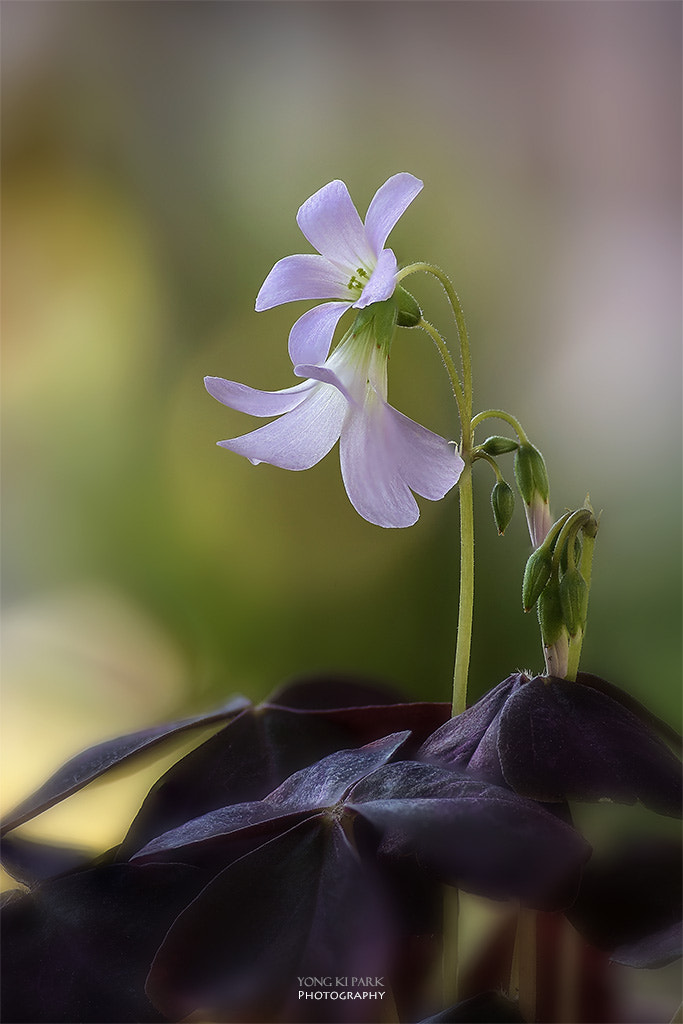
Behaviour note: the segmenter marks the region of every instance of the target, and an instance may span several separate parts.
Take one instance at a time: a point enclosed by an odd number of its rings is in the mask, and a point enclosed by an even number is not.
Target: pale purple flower
[[[537,491],[533,496],[531,502],[525,505],[525,511],[530,538],[534,548],[538,548],[544,541],[552,525],[552,519],[548,500],[543,498]]]
[[[376,325],[382,315],[374,309],[359,318],[330,356],[322,362],[295,365],[295,374],[309,378],[293,387],[277,392],[260,391],[215,376],[204,379],[208,392],[228,407],[258,416],[280,417],[248,434],[218,443],[255,463],[264,462],[290,470],[305,470],[320,461],[339,439],[342,476],[349,499],[360,515],[373,524],[385,527],[410,527],[418,518],[419,510],[412,491],[430,500],[439,500],[456,484],[464,464],[454,445],[400,413],[387,402],[387,354],[393,328],[393,309],[388,334]]]
[[[276,263],[268,275],[256,299],[256,311],[262,311],[290,301],[310,299],[333,299],[306,312],[293,326],[289,338],[289,351],[293,364],[311,363],[322,364],[327,357],[336,325],[344,312],[351,308],[362,309],[373,303],[391,298],[396,285],[397,262],[393,250],[383,248],[388,235],[400,217],[423,187],[422,181],[406,171],[390,177],[377,191],[370,204],[363,224],[345,184],[339,180],[330,182],[308,199],[298,210],[297,222],[304,235],[318,253],[288,256]]]

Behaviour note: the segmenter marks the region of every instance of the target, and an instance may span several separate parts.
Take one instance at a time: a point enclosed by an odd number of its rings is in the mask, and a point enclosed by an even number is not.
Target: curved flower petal
[[[321,188],[302,205],[297,214],[297,223],[307,239],[324,257],[352,272],[359,267],[373,267],[375,260],[375,255],[368,243],[364,227],[346,186],[341,180],[335,180]]]
[[[384,405],[375,397],[375,409],[352,409],[344,425],[340,445],[341,471],[348,497],[355,509],[370,523],[388,528],[398,528],[412,526],[419,517],[419,508],[408,486],[401,478],[398,467],[401,455],[396,448],[396,440],[391,431],[387,434],[384,429]]]
[[[294,364],[308,363],[315,364],[322,363],[327,358],[336,325],[345,311],[351,307],[351,302],[331,302],[317,306],[303,314],[292,327],[289,337],[289,354]]]
[[[386,405],[385,415],[391,418],[397,445],[400,444],[401,457],[399,466],[402,477],[413,491],[430,500],[440,500],[457,482],[465,465],[454,445],[401,413],[390,405]]]
[[[349,278],[347,270],[339,268],[323,256],[312,254],[300,254],[286,257],[277,262],[268,275],[258,294],[255,305],[256,311],[262,311],[290,301],[309,299],[353,299],[354,294],[348,290]]]
[[[397,262],[395,255],[392,250],[386,249],[381,252],[369,281],[363,290],[361,296],[353,307],[361,309],[373,303],[383,301],[391,297],[395,289],[396,284]]]
[[[264,462],[290,470],[305,470],[319,462],[330,450],[339,437],[347,405],[346,401],[338,390],[328,385],[318,384],[310,391],[308,398],[291,411],[252,432],[233,439],[218,442],[219,445],[246,457],[254,464]]]
[[[379,188],[369,206],[365,221],[365,228],[367,239],[375,254],[379,255],[390,232],[407,208],[423,187],[423,182],[408,172],[403,172],[392,176]]]
[[[299,376],[306,376],[318,382],[331,385],[337,389],[351,405],[356,401],[341,379],[328,365],[319,366],[314,364],[299,364],[294,367],[295,374]]]
[[[359,513],[370,522],[385,527],[408,527],[419,518],[419,510],[410,488],[431,500],[438,500],[457,482],[462,468],[462,461],[452,445],[401,414],[375,396],[367,402],[364,410],[351,409],[341,434],[340,453],[342,474],[349,499]]]
[[[306,381],[289,388],[274,392],[263,391],[218,377],[206,376],[204,380],[205,386],[210,395],[223,404],[235,410],[257,416],[274,416],[289,412],[302,402],[315,385],[314,381]]]

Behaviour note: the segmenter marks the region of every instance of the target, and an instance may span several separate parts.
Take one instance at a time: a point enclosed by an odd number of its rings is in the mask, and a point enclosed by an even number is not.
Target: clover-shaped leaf
[[[508,786],[522,795],[544,803],[607,799],[624,803],[640,802],[661,813],[679,815],[681,811],[681,764],[663,740],[653,717],[632,700],[616,700],[617,689],[591,676],[578,676],[576,682],[545,676],[530,678],[521,673],[511,676],[470,709],[440,727],[421,747],[417,757],[429,762],[467,768],[481,777]]]

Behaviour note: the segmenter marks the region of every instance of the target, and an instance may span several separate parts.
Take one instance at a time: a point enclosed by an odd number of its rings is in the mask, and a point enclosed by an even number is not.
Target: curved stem
[[[437,278],[445,291],[455,319],[458,333],[463,379],[461,383],[448,348],[436,329],[423,320],[421,325],[427,330],[439,350],[449,375],[458,406],[461,425],[461,441],[460,452],[464,465],[459,484],[460,512],[460,589],[453,687],[452,712],[454,716],[466,709],[469,664],[471,649],[474,591],[474,519],[471,465],[472,461],[472,396],[473,392],[470,344],[462,306],[450,280],[440,269],[428,263],[421,262],[413,264],[399,272],[397,281],[417,271],[424,271]]]
[[[489,464],[495,473],[497,482],[503,481],[503,477],[499,467],[495,459],[486,452],[480,449],[473,449],[473,455],[472,462],[483,460]]]
[[[577,533],[580,528],[591,518],[592,514],[588,508],[581,508],[570,514],[564,521],[553,550],[552,567],[555,572],[558,568],[560,563],[562,551],[565,544],[570,542],[573,534]]]
[[[463,310],[458,296],[448,276],[439,268],[434,265],[424,262],[416,262],[398,272],[397,282],[410,274],[421,271],[428,273],[437,279],[444,289],[455,318],[459,338],[465,402],[471,418],[472,406],[472,380],[471,353],[468,334]],[[466,429],[463,421],[463,432]]]
[[[461,431],[463,441],[465,436],[465,423],[469,424],[470,417],[463,388],[450,352],[444,340],[436,328],[422,317],[419,325],[429,334],[437,348],[447,371],[458,407],[459,416],[461,423]]]
[[[474,416],[471,422],[472,431],[482,422],[488,418],[497,418],[505,421],[511,425],[517,434],[521,443],[525,444],[528,443],[528,438],[520,423],[515,417],[503,410],[497,410],[493,409],[483,411]]]

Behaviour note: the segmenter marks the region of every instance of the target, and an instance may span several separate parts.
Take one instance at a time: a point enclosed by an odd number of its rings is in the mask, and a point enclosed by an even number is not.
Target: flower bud
[[[393,298],[396,304],[397,312],[397,325],[403,327],[415,327],[420,324],[422,317],[422,312],[417,302],[412,295],[399,285],[397,285],[394,292]]]
[[[493,512],[498,534],[502,536],[510,522],[513,514],[515,500],[514,493],[507,483],[503,480],[498,480],[494,486],[491,495],[491,501]]]
[[[514,468],[515,476],[519,490],[526,504],[530,505],[535,497],[539,496],[547,504],[549,497],[549,483],[545,463],[542,455],[534,446],[527,442],[519,445],[515,455]]]
[[[538,616],[544,648],[550,648],[557,644],[565,630],[565,623],[560,598],[559,586],[556,578],[548,583],[538,597]]]
[[[584,628],[587,615],[588,593],[588,588],[585,580],[577,567],[573,567],[562,576],[559,586],[559,594],[563,619],[570,636],[574,637],[578,632]]]
[[[512,439],[501,436],[491,436],[485,440],[480,447],[483,451],[492,456],[497,456],[509,453],[518,449],[519,443]]]
[[[546,537],[551,524],[549,504],[549,483],[545,463],[541,454],[534,446],[527,442],[520,445],[515,455],[514,472],[519,490],[525,502],[525,512],[531,541],[534,547],[538,547]]]
[[[523,607],[526,612],[530,610],[539,598],[550,578],[552,567],[552,552],[544,547],[535,550],[527,561],[524,573],[522,588]]]

